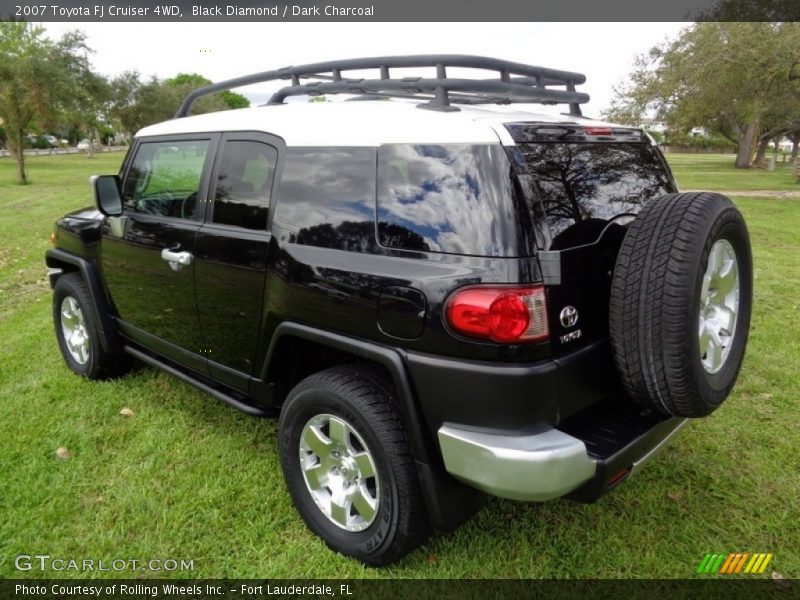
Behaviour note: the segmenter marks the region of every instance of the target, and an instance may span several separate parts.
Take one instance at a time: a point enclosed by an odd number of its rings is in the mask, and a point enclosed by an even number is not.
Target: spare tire
[[[747,342],[752,302],[752,257],[747,229],[742,216],[727,197],[712,193],[677,193],[660,197],[646,206],[629,227],[616,260],[610,299],[610,332],[615,362],[627,394],[644,408],[679,417],[700,417],[710,414],[727,398],[738,376]]]

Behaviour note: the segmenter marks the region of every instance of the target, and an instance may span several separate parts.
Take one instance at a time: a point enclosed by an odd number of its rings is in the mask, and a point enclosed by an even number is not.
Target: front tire
[[[375,374],[350,367],[336,367],[315,374],[303,380],[290,393],[283,407],[279,421],[280,457],[285,480],[295,506],[309,528],[335,550],[371,565],[385,565],[397,560],[423,543],[430,531],[413,459],[408,446],[407,438],[388,386]]]
[[[77,273],[67,273],[58,278],[53,292],[53,318],[58,345],[66,364],[74,373],[93,380],[110,378],[124,373],[129,367],[129,360],[127,356],[106,351],[101,344],[95,308],[81,275]]]

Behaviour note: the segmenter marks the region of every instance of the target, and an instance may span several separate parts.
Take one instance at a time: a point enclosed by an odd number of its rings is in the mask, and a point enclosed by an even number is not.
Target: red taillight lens
[[[448,324],[457,332],[466,336],[506,343],[530,342],[544,339],[548,337],[547,313],[544,287],[540,285],[529,287],[473,287],[460,290],[453,294],[446,304],[445,312]]]
[[[587,135],[613,135],[613,128],[609,127],[585,127],[584,130]]]
[[[627,477],[630,473],[630,469],[626,468],[613,475],[609,480],[608,485],[609,488],[613,487],[619,483]]]

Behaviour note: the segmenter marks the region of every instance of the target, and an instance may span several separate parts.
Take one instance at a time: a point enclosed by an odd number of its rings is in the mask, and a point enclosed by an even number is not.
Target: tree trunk
[[[756,166],[761,167],[765,166],[765,157],[768,144],[770,140],[768,138],[764,138],[759,141],[758,148],[754,162]]]
[[[791,155],[791,160],[794,161],[798,158],[798,152],[800,145],[800,137],[798,137],[793,140],[793,145]]]
[[[739,138],[737,154],[735,164],[735,168],[750,168],[751,164],[751,159],[754,143],[755,145],[758,126],[758,122],[755,121],[748,124],[743,135]]]
[[[27,184],[28,183],[25,171],[24,160],[24,131],[14,131],[10,133],[8,140],[9,149],[15,160],[17,168],[17,182],[22,185]]]

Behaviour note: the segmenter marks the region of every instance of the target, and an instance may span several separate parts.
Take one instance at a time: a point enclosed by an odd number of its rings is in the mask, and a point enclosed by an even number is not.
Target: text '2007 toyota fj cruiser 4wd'
[[[296,507],[310,528],[336,550],[372,564],[389,564],[423,542],[431,529],[450,531],[474,513],[485,493],[512,499],[540,501],[563,496],[590,502],[621,482],[691,418],[709,414],[723,402],[737,379],[748,335],[752,293],[751,251],[744,220],[728,199],[713,193],[680,194],[659,149],[642,130],[588,120],[580,115],[583,75],[480,57],[415,56],[359,59],[280,69],[201,88],[187,98],[174,120],[140,130],[118,175],[92,178],[97,208],[70,213],[57,223],[55,246],[46,253],[54,292],[53,314],[59,346],[70,369],[91,379],[121,375],[131,357],[153,365],[254,416],[279,415],[279,450],[285,481]],[[278,79],[289,80],[264,107],[186,117],[196,97],[234,87]],[[517,109],[516,103],[568,104],[570,114],[553,117]],[[355,96],[348,102],[284,103],[287,96],[342,93]],[[456,68],[485,71],[480,78],[447,77]],[[412,67],[425,76],[397,76]]]

